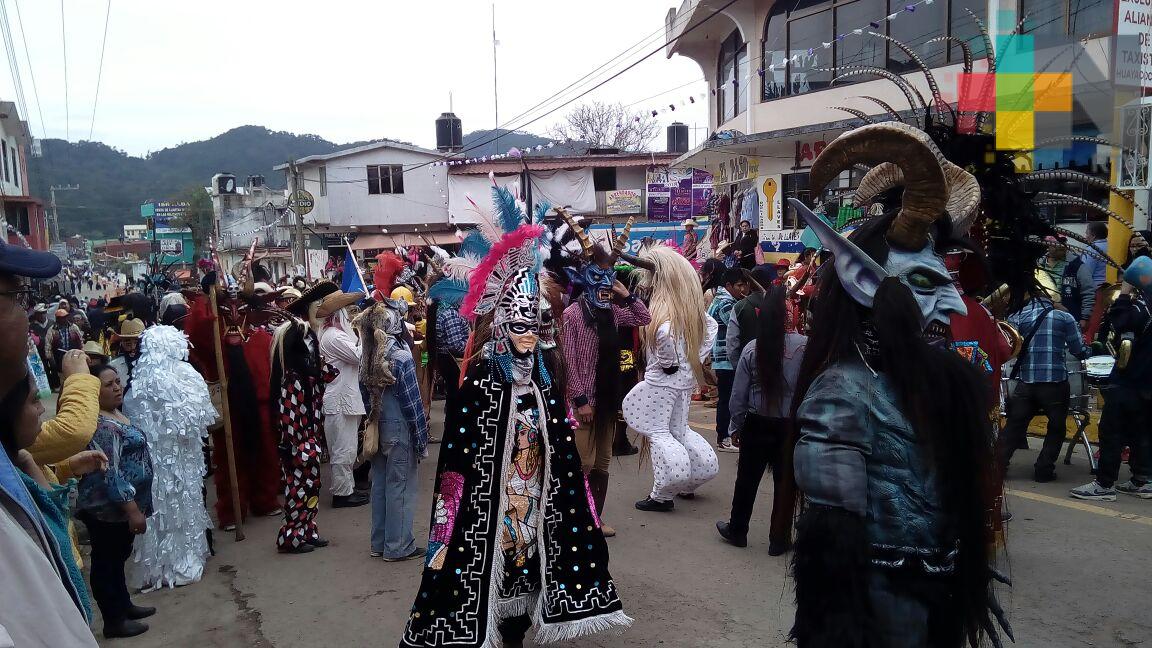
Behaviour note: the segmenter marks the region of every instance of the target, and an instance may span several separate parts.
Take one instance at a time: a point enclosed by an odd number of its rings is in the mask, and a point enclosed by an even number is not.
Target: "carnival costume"
[[[332,481],[331,489],[334,506],[354,506],[367,503],[367,497],[354,494],[353,466],[356,459],[359,427],[365,409],[359,381],[362,351],[361,343],[353,330],[345,308],[364,298],[364,292],[332,294],[321,302],[317,316],[325,322],[319,337],[320,359],[334,370],[335,377],[325,388],[322,410],[326,440],[328,444]]]
[[[616,424],[624,391],[618,380],[603,379],[620,373],[619,327],[645,327],[652,320],[644,303],[631,294],[622,299],[614,299],[613,286],[617,281],[614,265],[623,252],[631,225],[631,219],[621,235],[614,237],[609,250],[592,240],[579,224],[562,209],[557,209],[564,222],[553,235],[554,244],[577,264],[563,266],[574,289],[582,291],[579,299],[575,299],[563,311],[563,355],[566,374],[566,398],[569,408],[579,416],[586,407],[592,410],[592,421],[579,424],[576,432],[583,470],[587,475],[598,516],[602,515],[607,492]]]
[[[128,581],[132,587],[148,591],[165,586],[176,587],[199,581],[210,552],[207,531],[211,525],[202,494],[205,467],[202,444],[208,428],[217,418],[205,381],[187,362],[189,341],[173,326],[150,327],[142,336],[141,353],[134,370],[134,389],[124,402],[124,412],[145,434],[154,465],[152,493],[154,511],[145,533],[135,541]]]
[[[273,423],[273,404],[269,388],[271,367],[272,329],[289,317],[271,304],[271,296],[256,296],[250,279],[224,287],[216,286],[217,272],[210,272],[203,283],[204,292],[189,296],[189,313],[184,325],[190,344],[190,361],[210,384],[220,381],[216,360],[213,327],[218,327],[222,342],[223,366],[227,378],[229,402],[238,404],[230,408],[240,505],[239,518],[244,519],[250,514],[260,516],[277,514],[281,508],[279,496],[282,491],[282,479],[277,453],[278,436]],[[216,493],[215,509],[218,526],[227,528],[235,524],[237,517],[231,496],[230,472],[223,425],[211,429],[213,477]],[[217,290],[217,312],[213,314],[206,290]]]
[[[631,389],[623,401],[624,418],[630,426],[650,440],[654,482],[649,498],[636,504],[641,510],[655,502],[659,510],[670,509],[677,494],[688,495],[717,475],[719,468],[717,456],[710,443],[688,426],[688,412],[692,394],[702,374],[701,364],[711,351],[718,329],[717,323],[704,312],[702,289],[696,274],[688,262],[671,248],[655,246],[640,254],[655,267],[641,282],[651,288],[650,306],[655,317],[645,331],[644,347],[647,352],[647,363],[643,380]],[[693,317],[702,318],[693,337],[678,328]],[[672,298],[677,294],[697,297],[681,301]],[[679,303],[692,312],[676,312]],[[677,272],[673,265],[687,265]],[[698,311],[689,307],[698,301]]]
[[[320,466],[323,438],[323,421],[320,414],[326,375],[319,354],[319,344],[316,331],[321,327],[316,315],[322,299],[340,290],[333,282],[321,281],[303,293],[299,299],[288,306],[288,311],[298,318],[283,325],[276,330],[272,359],[271,386],[277,395],[277,426],[280,436],[279,450],[285,487],[284,523],[277,536],[277,547],[283,553],[308,553],[315,547],[325,546],[328,542],[320,538],[315,521],[321,485]]]
[[[872,220],[846,239],[796,199],[789,201],[833,255],[833,269],[822,277],[814,327],[799,380],[794,475],[808,505],[798,523],[793,567],[798,606],[792,634],[800,647],[847,646],[892,647],[976,645],[984,636],[998,644],[994,618],[1010,637],[1012,633],[992,592],[993,557],[989,531],[991,443],[983,376],[958,355],[930,345],[944,340],[950,315],[967,312],[939,253],[950,246],[951,222],[971,218],[980,205],[980,188],[968,173],[946,162],[931,143],[902,124],[870,124],[839,137],[819,155],[810,174],[815,193],[852,165],[892,163],[902,173],[904,192],[900,209]]]
[[[479,320],[471,342],[472,356],[457,400],[449,404],[437,472],[428,551],[421,585],[401,641],[401,646],[501,646],[502,637],[515,642],[529,625],[537,627],[536,643],[566,640],[630,623],[608,571],[608,553],[581,470],[579,456],[561,390],[546,367],[539,339],[542,324],[539,249],[545,242],[546,228],[527,223],[522,210],[508,189],[494,188],[498,222],[466,238],[459,263],[447,263],[449,273],[471,285],[461,310],[466,317]]]

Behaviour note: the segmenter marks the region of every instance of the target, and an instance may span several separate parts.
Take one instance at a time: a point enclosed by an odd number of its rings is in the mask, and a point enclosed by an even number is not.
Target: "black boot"
[[[124,614],[127,619],[136,620],[147,618],[154,615],[157,611],[155,607],[140,606],[133,604],[124,610]]]
[[[747,547],[747,534],[738,534],[734,532],[731,526],[728,522],[718,521],[716,525],[717,530],[721,537],[733,546],[742,548]]]
[[[354,491],[351,495],[339,496],[334,495],[332,499],[332,508],[346,508],[357,507],[369,504],[370,500],[369,496],[364,493]]]
[[[106,639],[134,637],[145,633],[150,628],[147,624],[131,619],[124,619],[118,622],[109,622],[105,623],[103,634]]]

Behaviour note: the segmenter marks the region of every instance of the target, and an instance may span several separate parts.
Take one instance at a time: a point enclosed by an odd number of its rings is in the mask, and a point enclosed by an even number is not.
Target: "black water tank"
[[[447,112],[440,115],[436,120],[436,139],[437,149],[442,152],[452,152],[462,150],[462,121],[453,113]]]
[[[672,153],[686,153],[689,149],[689,128],[686,124],[679,122],[674,122],[667,127],[667,152]]]

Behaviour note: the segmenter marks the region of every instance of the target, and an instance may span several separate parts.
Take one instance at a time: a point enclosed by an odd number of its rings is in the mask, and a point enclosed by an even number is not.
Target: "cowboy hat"
[[[85,354],[95,356],[102,358],[107,358],[107,354],[101,344],[95,341],[90,340],[83,345],[82,349]]]
[[[361,292],[348,293],[342,292],[336,292],[327,296],[321,301],[317,311],[317,317],[325,318],[337,312],[342,309],[355,303],[364,298],[365,294]]]
[[[301,298],[301,292],[292,286],[287,288],[283,288],[278,300],[285,300],[289,299],[294,300]]]
[[[682,226],[685,227],[693,227],[697,226],[697,222],[692,218],[688,218],[683,221]]]
[[[120,327],[120,331],[114,336],[118,339],[136,339],[140,337],[145,330],[145,323],[141,320],[133,318],[122,321]]]
[[[300,317],[306,317],[308,313],[308,308],[312,303],[317,302],[334,293],[339,292],[339,288],[335,283],[325,280],[317,283],[301,293],[301,297],[285,308],[291,313]]]

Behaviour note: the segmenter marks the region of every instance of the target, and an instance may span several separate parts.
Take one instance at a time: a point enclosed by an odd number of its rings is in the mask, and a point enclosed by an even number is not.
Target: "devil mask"
[[[605,250],[600,244],[593,242],[585,230],[562,208],[555,208],[579,241],[581,250],[577,268],[567,267],[565,269],[573,286],[581,288],[587,305],[593,308],[605,309],[610,307],[612,296],[612,287],[616,280],[615,263],[627,242],[633,219],[629,219],[624,228],[622,233],[612,238],[610,250]]]

